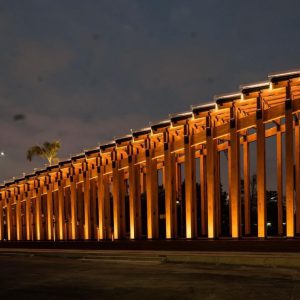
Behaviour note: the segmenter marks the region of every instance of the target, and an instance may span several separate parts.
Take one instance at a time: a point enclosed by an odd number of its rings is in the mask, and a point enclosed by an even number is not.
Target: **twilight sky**
[[[58,156],[65,158],[118,136],[128,133],[131,128],[138,129],[173,113],[188,110],[191,104],[199,104],[211,101],[214,95],[237,90],[240,84],[266,79],[267,73],[300,67],[300,51],[300,1],[235,1],[197,0],[193,1],[161,0],[51,0],[0,0],[0,150],[6,153],[5,158],[0,159],[0,180],[21,176],[23,172],[30,172],[33,168],[43,166],[43,160],[35,159],[32,163],[26,162],[26,151],[29,146],[49,140],[59,139],[63,144]]]

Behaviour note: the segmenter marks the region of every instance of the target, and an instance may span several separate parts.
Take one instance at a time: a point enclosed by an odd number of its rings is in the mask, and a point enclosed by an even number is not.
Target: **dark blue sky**
[[[101,1],[83,0],[41,0],[31,1],[0,0],[0,122],[1,130],[0,149],[6,152],[6,157],[0,160],[0,179],[9,179],[43,165],[43,161],[38,159],[31,163],[26,162],[25,154],[28,147],[46,140],[60,139],[62,143],[60,157],[65,158],[117,136],[128,133],[131,128],[137,129],[176,112],[188,110],[191,104],[199,104],[211,101],[214,95],[237,90],[239,84],[266,79],[267,73],[300,67],[300,51],[300,1],[219,1],[115,0]],[[23,114],[24,118],[14,119],[16,114]]]

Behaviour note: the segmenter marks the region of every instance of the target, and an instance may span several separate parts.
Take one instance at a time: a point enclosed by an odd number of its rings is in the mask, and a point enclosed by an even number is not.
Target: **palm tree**
[[[57,153],[61,145],[59,141],[54,141],[52,142],[45,142],[44,141],[43,146],[36,145],[31,147],[27,150],[27,160],[32,161],[33,156],[39,156],[44,158],[48,161],[50,166],[54,163],[58,163],[59,159],[57,157]]]

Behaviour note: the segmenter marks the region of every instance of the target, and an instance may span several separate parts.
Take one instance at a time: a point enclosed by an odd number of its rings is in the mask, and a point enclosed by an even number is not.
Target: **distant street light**
[[[2,157],[6,156],[5,155],[5,154],[2,150],[0,153],[1,158]]]

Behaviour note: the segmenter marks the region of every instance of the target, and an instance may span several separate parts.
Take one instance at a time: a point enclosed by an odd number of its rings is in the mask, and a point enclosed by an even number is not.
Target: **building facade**
[[[129,239],[185,238],[189,239],[198,237],[217,238],[222,235],[222,199],[220,191],[220,153],[225,150],[228,159],[229,213],[228,222],[229,234],[233,239],[245,236],[267,237],[266,179],[268,175],[266,168],[266,140],[271,137],[276,138],[277,192],[277,235],[291,238],[300,233],[300,155],[299,132],[300,92],[300,70],[270,75],[267,81],[241,86],[240,91],[216,97],[213,103],[192,107],[190,111],[172,116],[168,119],[92,149],[52,166],[6,183],[0,187],[0,240],[24,240],[28,241]],[[256,187],[256,230],[251,229],[254,221],[251,212],[251,187],[250,168],[253,158],[249,150],[251,143],[255,143]]]

